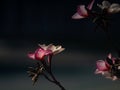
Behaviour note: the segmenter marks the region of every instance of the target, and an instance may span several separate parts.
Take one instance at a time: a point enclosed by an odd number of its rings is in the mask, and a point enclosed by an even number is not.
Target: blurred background
[[[41,76],[35,86],[32,86],[32,82],[27,73],[28,67],[35,65],[37,61],[32,60],[27,57],[27,53],[34,50],[38,48],[38,44],[48,44],[52,43],[56,45],[61,45],[67,49],[61,53],[53,57],[52,67],[56,77],[67,90],[105,90],[107,89],[112,90],[116,90],[120,89],[120,81],[113,81],[106,79],[100,75],[95,75],[94,72],[96,68],[96,60],[102,59],[106,58],[107,54],[111,52],[115,56],[117,55],[116,51],[108,44],[107,39],[105,33],[101,30],[94,31],[95,26],[90,19],[74,20],[70,18],[76,11],[76,9],[79,4],[83,4],[87,5],[91,0],[0,0],[0,90],[57,90],[61,90],[57,86],[49,82]],[[120,46],[120,34],[119,36],[120,30],[119,24],[120,22],[120,14],[116,14],[112,16],[110,28],[111,36],[116,43]],[[96,9],[96,4],[102,2],[102,0],[96,0],[93,8]],[[119,2],[119,0],[108,0],[114,2]]]

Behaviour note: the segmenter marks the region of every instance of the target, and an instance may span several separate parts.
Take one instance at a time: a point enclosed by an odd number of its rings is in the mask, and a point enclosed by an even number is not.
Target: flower
[[[107,58],[104,60],[99,60],[96,62],[97,68],[95,72],[95,74],[101,74],[107,78],[114,80],[118,79],[120,76],[120,69],[119,71],[120,64],[120,60],[114,57],[113,58],[111,53],[109,54],[108,54]]]
[[[98,8],[99,6],[102,10],[106,10],[109,14],[117,13],[120,12],[120,4],[116,3],[112,3],[112,4],[108,1],[103,1],[102,4],[103,5],[97,4]]]
[[[60,46],[56,46],[52,44],[49,44],[47,47],[45,44],[41,45],[39,44],[40,47],[33,53],[29,53],[28,56],[29,58],[39,60],[44,60],[44,58],[45,56],[54,55],[58,53],[59,53],[65,49],[61,47],[63,46],[58,45]]]
[[[80,19],[88,17],[89,15],[87,9],[89,10],[91,10],[93,6],[95,0],[90,1],[92,2],[87,6],[87,8],[86,10],[85,5],[79,5],[77,9],[77,11],[72,17],[72,19]]]

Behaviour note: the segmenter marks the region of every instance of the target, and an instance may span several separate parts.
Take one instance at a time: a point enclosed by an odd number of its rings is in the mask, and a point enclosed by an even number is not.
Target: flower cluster
[[[98,7],[110,14],[112,14],[120,12],[120,4],[116,3],[112,3],[112,4],[108,1],[103,1],[102,4],[103,5],[97,4]]]
[[[77,11],[72,17],[72,19],[79,19],[88,18],[92,18],[93,23],[97,24],[96,25],[96,28],[94,29],[100,28],[105,31],[108,31],[109,20],[109,16],[112,14],[119,13],[120,11],[120,4],[116,3],[112,3],[112,4],[108,1],[105,0],[101,3],[103,4],[97,4],[97,5],[100,10],[101,11],[94,11],[92,8],[95,1],[96,0],[92,0],[88,6],[87,7],[84,5],[79,5],[77,9]]]
[[[37,61],[37,66],[35,67],[29,67],[28,73],[30,77],[32,77],[33,84],[35,84],[38,79],[39,75],[42,75],[49,81],[56,84],[57,85],[63,90],[65,90],[63,86],[58,82],[52,72],[51,64],[52,58],[52,56],[57,54],[63,51],[65,48],[61,48],[63,47],[60,45],[56,46],[52,44],[46,45],[45,44],[41,45],[39,43],[39,48],[37,50],[36,49],[34,53],[28,53],[28,57],[34,60],[40,61],[38,63]]]
[[[96,28],[95,29],[101,28],[101,29],[105,31],[107,36],[110,41],[108,41],[113,43],[113,41],[111,41],[111,38],[108,33],[108,28],[110,19],[109,16],[113,14],[118,13],[120,12],[120,4],[116,3],[110,3],[109,1],[105,0],[101,3],[103,4],[97,4],[98,8],[101,11],[96,11],[92,9],[93,7],[93,3],[94,5],[95,0],[91,0],[90,5],[89,3],[87,7],[84,5],[79,5],[77,9],[77,11],[72,17],[72,19],[80,19],[80,20],[84,18],[91,18],[93,22],[94,23],[96,24]],[[97,68],[95,72],[97,74],[101,74],[107,78],[109,78],[113,80],[119,79],[120,77],[120,59],[118,58],[112,57],[112,56],[110,53],[105,60],[98,60],[96,64],[97,64]]]
[[[101,74],[107,78],[114,80],[116,80],[120,78],[120,58],[116,58],[111,56],[113,55],[109,54],[105,60],[99,60],[96,62],[97,68],[95,72],[97,74]]]
[[[61,47],[63,46],[57,45],[59,46],[56,46],[52,44],[49,44],[47,47],[44,43],[43,45],[39,44],[39,47],[34,53],[30,53],[28,54],[29,58],[37,60],[43,61],[45,56],[52,56],[61,52],[65,49]]]
[[[37,81],[40,75],[42,75],[49,81],[55,84],[61,88],[61,90],[65,90],[65,88],[59,83],[55,77],[52,72],[52,57],[57,54],[63,51],[66,48],[62,48],[62,46],[60,45],[56,46],[52,44],[47,45],[43,44],[44,45],[39,44],[39,48],[34,51],[36,52],[28,53],[28,57],[34,60],[38,60],[37,65],[36,67],[29,67],[28,73],[32,80],[34,85]],[[101,3],[103,4],[97,4],[97,5],[100,10],[101,11],[95,11],[92,9],[94,4],[95,0],[91,0],[91,1],[87,6],[85,5],[79,5],[77,9],[77,11],[72,17],[72,19],[79,19],[88,18],[92,18],[93,23],[97,24],[95,29],[100,28],[106,32],[107,33],[108,33],[109,17],[109,16],[113,14],[118,13],[120,12],[120,4],[116,3],[112,3],[112,5],[109,1],[105,0]],[[110,52],[105,60],[99,60],[96,62],[97,68],[95,72],[95,74],[101,74],[107,78],[114,80],[120,79],[120,58],[114,58]]]

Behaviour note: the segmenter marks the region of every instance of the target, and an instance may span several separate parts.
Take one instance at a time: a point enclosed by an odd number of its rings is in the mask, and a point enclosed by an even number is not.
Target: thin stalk
[[[65,90],[65,89],[60,83],[60,81],[59,83],[53,74],[52,71],[52,66],[51,68],[52,64],[52,55],[49,55],[48,58],[49,67],[49,71],[48,72],[54,81],[53,83],[54,83],[62,89],[60,90]]]
[[[54,83],[54,81],[50,79],[47,75],[43,73],[43,76],[49,81],[53,83]]]
[[[60,81],[59,83],[51,71],[50,74],[53,79],[55,84],[61,88],[61,90],[65,90],[65,89],[60,83]]]
[[[51,73],[51,69],[52,59],[52,55],[49,55],[48,58],[49,69]]]

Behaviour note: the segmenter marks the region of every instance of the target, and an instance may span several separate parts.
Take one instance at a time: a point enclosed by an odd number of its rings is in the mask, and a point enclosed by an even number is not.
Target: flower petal
[[[87,9],[86,11],[85,5],[79,5],[77,10],[78,14],[85,17],[88,16]]]
[[[96,0],[92,0],[88,6],[86,7],[90,10],[91,10],[95,1]]]
[[[75,13],[72,17],[72,19],[81,19],[86,17],[80,15],[77,13]]]
[[[102,5],[98,4],[97,5],[99,8],[104,9],[108,9],[110,6],[111,5],[110,2],[106,1],[104,1],[103,0]]]
[[[98,71],[100,70],[96,69],[95,74],[100,74],[104,71]]]
[[[29,58],[34,59],[35,59],[35,54],[33,53],[29,53],[28,56]]]
[[[64,48],[59,48],[61,49],[57,50],[53,53],[54,55],[59,53],[63,51],[64,50],[66,49]]]
[[[51,44],[50,44],[47,49],[52,51],[53,53],[56,49],[56,46]]]
[[[46,51],[41,49],[42,48],[40,48],[36,50],[35,53],[35,58],[38,60],[42,60],[46,53]]]
[[[109,13],[116,13],[120,12],[120,5],[116,3],[113,3],[108,10]]]
[[[110,52],[107,57],[110,59],[112,59],[112,54]]]
[[[88,17],[88,14],[86,8],[85,10],[85,5],[79,5],[77,9],[77,13],[75,13],[72,17],[72,19],[80,19]]]
[[[47,46],[44,44],[40,45],[42,44],[38,44],[38,47],[39,45],[42,49],[47,50]]]
[[[103,1],[102,4],[104,8],[109,8],[111,4],[110,3],[109,1]]]
[[[97,69],[100,71],[107,71],[108,70],[108,66],[107,68],[105,61],[101,60],[99,60],[95,63],[97,64]]]

